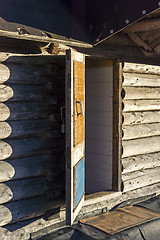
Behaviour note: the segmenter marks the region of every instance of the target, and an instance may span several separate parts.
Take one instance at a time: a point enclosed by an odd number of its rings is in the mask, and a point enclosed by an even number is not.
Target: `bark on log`
[[[128,86],[131,87],[129,86],[142,87],[160,87],[160,79],[159,75],[144,74],[134,73],[123,73],[124,80],[123,83],[123,88],[124,86]]]
[[[129,100],[134,99],[160,99],[160,88],[142,87],[124,87],[125,95],[124,99],[126,100],[131,99]]]
[[[125,113],[124,111],[123,116],[123,125],[128,125],[148,123],[157,123],[159,122],[160,124],[160,111],[152,111],[148,112],[133,112]]]
[[[157,169],[149,169],[138,171],[136,171],[132,173],[127,173],[121,176],[123,181],[124,187],[123,191],[126,191],[124,192],[131,190],[143,187],[144,186],[145,186],[160,182],[159,175],[160,177],[160,168],[155,168]]]
[[[5,104],[1,103],[0,104],[0,121],[4,121],[8,119],[10,115],[10,110]]]
[[[0,141],[0,160],[2,160],[6,159],[10,157],[13,151],[12,152],[12,147],[7,143],[3,141]]]
[[[14,170],[13,166],[8,163],[4,161],[0,161],[0,172],[1,170],[0,178],[0,182],[5,182],[11,179],[13,178],[11,177],[13,177],[15,173],[15,168]]]
[[[150,124],[141,124],[129,126],[124,126],[122,127],[123,133],[123,140],[126,140],[140,138],[153,136],[160,135],[160,123],[154,123]]]
[[[151,65],[143,64],[134,63],[124,62],[123,72],[126,73],[134,73],[143,74],[160,75],[160,67],[155,65]]]
[[[159,152],[160,150],[160,136],[156,136],[152,137],[145,138],[130,140],[126,141],[122,141],[123,149],[123,153],[122,157],[125,158],[125,157],[134,156],[138,155],[151,153],[155,152]]]
[[[141,155],[131,157],[123,158],[122,159],[123,170],[122,174],[123,174],[140,170],[151,168],[155,168],[160,167],[160,152],[156,152],[156,153]]]
[[[129,100],[123,101],[124,105],[124,107],[123,112],[127,112],[140,111],[145,111],[160,110],[160,99],[156,100],[150,100],[146,99],[148,100]]]

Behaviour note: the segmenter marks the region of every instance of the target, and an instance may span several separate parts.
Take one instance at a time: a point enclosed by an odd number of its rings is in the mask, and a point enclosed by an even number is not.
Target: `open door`
[[[85,187],[85,56],[82,54],[73,50],[68,50],[66,54],[66,78],[65,82],[66,96],[66,224],[72,224],[74,220],[81,208],[84,201]]]

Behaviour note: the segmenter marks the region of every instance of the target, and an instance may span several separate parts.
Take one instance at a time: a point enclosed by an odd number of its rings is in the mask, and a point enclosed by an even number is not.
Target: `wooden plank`
[[[54,200],[48,200],[46,197],[42,196],[38,196],[36,197],[23,200],[19,200],[14,202],[7,203],[2,206],[1,204],[0,209],[0,226],[3,226],[7,224],[8,223],[14,223],[25,220],[31,219],[35,217],[41,216],[48,210],[50,210],[54,208],[58,208],[62,202],[61,199],[57,200],[53,199]]]
[[[123,73],[134,73],[152,75],[152,74],[155,75],[160,75],[160,67],[155,65],[142,64],[136,63],[124,62],[123,71]]]
[[[123,125],[141,124],[150,123],[156,123],[160,122],[160,111],[150,111],[144,112],[144,111],[142,112],[123,112]]]
[[[102,214],[98,216],[88,218],[81,221],[83,223],[97,228],[111,235],[124,230],[131,227],[142,224],[143,223],[160,217],[160,213],[155,212],[151,210],[140,207],[134,206],[126,206],[128,207],[119,208],[114,211],[111,211],[107,213]]]
[[[6,159],[10,157],[13,151],[11,146],[7,143],[3,141],[0,141],[0,160],[2,160]]]
[[[129,100],[123,101],[124,105],[124,109],[123,110],[124,112],[141,111],[147,111],[156,110],[160,110],[160,99],[152,100],[143,100],[137,99],[139,100]]]
[[[4,122],[0,122],[0,139],[3,139],[8,137],[8,135],[9,137],[12,132],[12,129],[10,125],[8,123]]]
[[[130,73],[126,72],[128,73],[123,73],[124,80],[123,82],[123,86],[127,86],[131,87],[129,86],[142,87],[160,87],[160,79],[158,73],[157,75],[153,75],[148,73],[146,74],[134,73]]]
[[[4,161],[0,161],[0,167],[1,171],[0,178],[0,182],[5,182],[11,179],[12,179],[13,175],[14,177],[15,171],[15,170],[12,165]]]
[[[14,91],[13,93],[13,89],[8,86],[1,84],[0,87],[0,102],[4,102],[13,97]]]
[[[125,157],[134,156],[142,154],[146,154],[155,152],[159,152],[160,150],[160,136],[153,136],[155,137],[150,137],[138,139],[131,140],[125,141],[122,142],[123,148],[123,153],[122,157],[125,158]]]
[[[130,126],[124,126],[122,127],[123,133],[123,140],[126,140],[140,138],[153,136],[160,135],[160,123],[152,123],[148,124],[138,124]]]
[[[132,87],[125,87],[123,88],[125,92],[125,96],[124,98],[125,100],[136,99],[159,99],[160,97],[160,88],[143,87],[134,87],[130,86]]]
[[[0,104],[0,121],[4,121],[8,119],[10,115],[10,110],[9,109],[5,104],[1,103]]]
[[[123,186],[123,190],[124,192],[135,189],[140,188],[144,186],[145,186],[160,182],[159,181],[160,171],[160,167],[155,168],[149,169],[148,169],[137,171],[130,173],[122,174]]]
[[[140,170],[151,168],[155,168],[160,167],[160,152],[155,152],[157,153],[153,153],[135,156],[124,158],[122,158],[123,172],[122,172],[123,174]]]
[[[142,39],[141,38],[138,34],[133,32],[129,32],[128,34],[127,32],[128,37],[137,45],[142,49],[148,52],[152,52],[152,48]]]
[[[121,169],[122,147],[122,100],[121,96],[122,86],[122,63],[121,63],[118,61],[114,61],[113,66],[113,140],[112,153],[113,157],[112,172],[112,186],[113,190],[120,191],[121,185]]]

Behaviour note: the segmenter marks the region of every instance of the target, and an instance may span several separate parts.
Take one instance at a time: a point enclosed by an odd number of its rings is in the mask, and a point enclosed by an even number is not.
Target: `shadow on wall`
[[[0,167],[1,171],[0,178],[0,226],[4,226],[8,224],[13,224],[22,221],[32,221],[32,219],[43,215],[45,212],[58,206],[58,199],[64,198],[65,175],[64,140],[64,136],[61,132],[60,108],[64,105],[64,58],[51,56],[29,55],[31,56],[20,55],[14,56],[5,53],[0,55],[0,140]]]

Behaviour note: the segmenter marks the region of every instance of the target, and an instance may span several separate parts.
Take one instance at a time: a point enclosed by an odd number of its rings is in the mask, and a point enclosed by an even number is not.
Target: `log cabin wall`
[[[141,64],[130,63],[124,62],[123,73],[122,96],[123,100],[122,107],[123,108],[122,113],[122,147],[123,145],[122,154],[122,189],[125,193],[130,190],[136,189],[151,185],[160,182],[160,109],[160,67],[158,66]]]
[[[64,77],[65,73],[64,66],[64,58],[59,57],[57,61],[55,56],[31,55],[24,54],[24,55],[0,53],[0,140],[0,205],[0,226],[11,224],[22,221],[32,219],[44,214],[46,211],[55,207],[57,199],[64,199],[65,177],[64,136],[61,132],[61,122],[60,109],[64,104]]]

